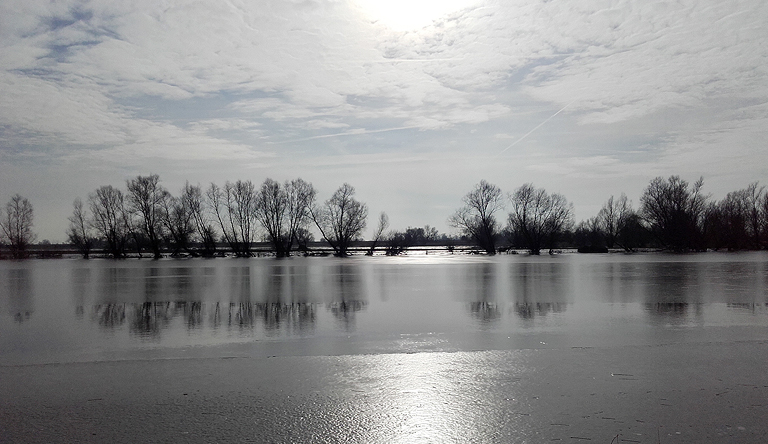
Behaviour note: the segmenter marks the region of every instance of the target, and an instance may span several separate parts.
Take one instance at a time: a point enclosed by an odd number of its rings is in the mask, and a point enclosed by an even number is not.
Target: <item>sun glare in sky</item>
[[[444,15],[474,4],[476,0],[389,0],[385,1],[377,0],[356,0],[369,18],[390,28],[397,31],[406,31],[424,27]]]

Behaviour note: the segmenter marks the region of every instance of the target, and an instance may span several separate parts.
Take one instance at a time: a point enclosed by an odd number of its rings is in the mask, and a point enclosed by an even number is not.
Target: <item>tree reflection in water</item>
[[[141,337],[151,338],[159,335],[163,328],[167,327],[174,314],[179,312],[171,302],[147,302],[140,304],[133,304],[132,309],[132,316],[130,324],[130,332]]]
[[[509,275],[511,280],[512,294],[513,299],[517,305],[544,304],[554,304],[561,305],[564,311],[564,303],[568,301],[568,296],[573,290],[569,286],[570,270],[568,264],[553,262],[528,262],[511,264]]]
[[[283,334],[308,334],[313,331],[316,320],[315,305],[307,303],[229,303],[228,324],[231,327],[254,329],[260,322],[268,336],[277,336]]]
[[[28,268],[15,268],[7,270],[6,284],[8,285],[0,291],[7,292],[6,297],[0,298],[8,300],[9,309],[9,313],[13,318],[15,322],[22,323],[28,321],[34,312],[33,299],[32,278],[32,274]]]
[[[0,303],[3,313],[21,323],[33,316],[35,306],[46,308],[34,314],[40,321],[26,323],[24,331],[55,327],[84,318],[95,326],[90,337],[86,326],[74,325],[71,331],[83,332],[84,342],[121,347],[128,343],[114,342],[115,333],[99,334],[99,330],[118,330],[123,334],[172,346],[240,342],[245,339],[315,337],[322,343],[348,338],[387,342],[409,350],[419,347],[442,347],[455,337],[474,345],[505,338],[520,342],[513,334],[522,331],[564,332],[572,340],[600,340],[619,328],[630,327],[633,337],[667,340],[662,327],[689,327],[731,322],[764,322],[754,314],[766,314],[766,262],[763,256],[709,256],[673,256],[669,255],[521,257],[472,258],[381,258],[323,259],[315,258],[164,261],[79,261],[8,263],[0,271]],[[2,335],[18,334],[7,327],[0,324]]]
[[[364,297],[362,277],[358,266],[347,263],[340,263],[333,267],[325,280],[326,286],[323,290],[324,294],[329,301],[327,305],[328,310],[333,314],[335,318],[343,327],[345,331],[350,331],[354,330],[356,313],[366,309],[367,303]]]
[[[470,311],[474,318],[484,323],[490,323],[501,318],[501,312],[495,302],[479,301],[481,302],[470,302]]]
[[[94,319],[101,327],[114,328],[123,326],[128,318],[131,333],[140,336],[155,336],[176,319],[181,319],[189,331],[206,327],[206,305],[199,301],[178,301],[176,302],[149,302],[138,304],[101,304],[94,307]],[[226,315],[228,327],[249,330],[261,325],[268,335],[294,334],[305,335],[313,332],[316,321],[316,304],[304,303],[229,303]],[[221,304],[217,302],[209,305],[211,314],[209,324],[212,329],[220,328],[222,312]]]
[[[322,303],[314,295],[331,295],[326,305],[330,313],[350,327],[354,313],[363,309],[366,304],[362,299],[362,281],[357,267],[339,263],[332,268],[340,274],[329,278],[324,273],[319,281],[311,282],[308,265],[303,262],[297,264],[286,261],[267,265],[239,265],[223,268],[220,275],[215,268],[205,267],[196,270],[189,267],[126,267],[112,266],[105,268],[98,298],[105,302],[95,305],[93,318],[101,327],[116,328],[128,323],[130,334],[143,337],[155,337],[177,320],[189,330],[205,328],[217,329],[223,327],[249,331],[260,328],[266,336],[294,335],[307,335],[314,332],[317,318],[317,306]],[[85,280],[76,276],[73,289],[77,293],[82,293]],[[223,297],[231,302],[213,300],[208,303],[203,300]],[[142,297],[144,302],[129,302]]]
[[[545,316],[551,313],[561,313],[565,312],[567,308],[567,304],[563,303],[515,303],[515,312],[521,319],[531,320],[538,316]]]
[[[488,263],[483,263],[468,268],[466,278],[469,290],[468,296],[472,301],[469,305],[470,312],[473,318],[479,321],[484,325],[489,324],[501,318],[501,314],[496,300],[497,284],[497,274],[495,273],[494,264]]]
[[[118,327],[124,324],[126,317],[126,304],[105,304],[101,305],[94,306],[94,317],[100,326],[110,328]]]
[[[81,319],[85,312],[85,308],[84,308],[86,297],[89,296],[89,292],[91,287],[91,269],[83,267],[84,268],[77,268],[72,270],[72,293],[74,300],[76,318]]]

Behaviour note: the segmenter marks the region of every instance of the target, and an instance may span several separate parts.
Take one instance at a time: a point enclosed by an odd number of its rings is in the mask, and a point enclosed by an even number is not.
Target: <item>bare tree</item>
[[[531,254],[540,254],[541,249],[547,245],[551,251],[555,246],[558,237],[573,225],[573,207],[563,195],[555,193],[550,195],[543,188],[537,189],[531,184],[525,184],[516,190],[510,198],[512,203],[512,211],[509,215],[508,222],[510,230],[520,234],[524,240]]]
[[[278,257],[289,256],[293,245],[298,240],[298,231],[307,226],[309,219],[309,206],[314,199],[315,191],[311,184],[299,178],[292,181],[286,181],[282,186],[277,182],[271,179],[265,180],[256,196],[256,217],[264,229],[267,237]]]
[[[2,230],[2,239],[10,244],[12,258],[21,258],[26,257],[26,249],[34,240],[36,236],[32,231],[33,221],[33,208],[31,203],[25,198],[16,193],[6,205],[5,213],[0,220],[0,230]]]
[[[369,256],[372,256],[378,244],[383,240],[384,236],[384,232],[389,226],[389,218],[385,212],[381,212],[379,216],[378,224],[376,229],[373,234],[372,240],[369,249],[365,254]]]
[[[579,248],[579,252],[599,252],[606,248],[606,233],[603,228],[599,215],[598,216],[590,218],[577,224],[573,233],[573,240],[575,244]]]
[[[165,203],[169,196],[167,191],[159,183],[159,177],[156,173],[148,176],[139,176],[127,181],[127,207],[130,214],[137,217],[140,229],[148,238],[153,255],[156,259],[161,257],[161,245],[163,238],[163,227],[162,223]]]
[[[762,245],[761,239],[763,230],[761,226],[764,217],[761,206],[762,203],[766,198],[765,186],[759,186],[759,182],[754,182],[749,184],[743,192],[745,203],[746,214],[745,215],[747,232],[751,240],[751,248],[760,249]]]
[[[396,256],[405,253],[415,242],[412,231],[407,230],[405,232],[399,231],[395,231],[388,233],[386,241],[385,254],[388,256]]]
[[[764,193],[762,197],[759,202],[760,221],[759,224],[760,238],[761,248],[768,248],[768,193]]]
[[[464,206],[451,216],[448,221],[449,225],[460,230],[464,234],[470,237],[488,254],[495,255],[495,239],[498,234],[498,225],[494,214],[503,208],[502,192],[500,188],[482,180],[478,185],[462,199]]]
[[[106,242],[109,253],[113,258],[120,258],[125,256],[125,246],[128,235],[128,229],[124,212],[124,198],[121,191],[109,185],[101,187],[89,196],[89,205],[91,212],[91,225],[103,238]]]
[[[299,178],[292,181],[286,181],[282,186],[277,182],[271,179],[266,179],[257,195],[256,216],[266,233],[267,237],[278,257],[289,256],[293,245],[298,239],[298,231],[308,225],[309,219],[309,207],[315,196],[315,191],[311,184]]]
[[[704,220],[707,198],[701,191],[703,184],[703,177],[690,187],[687,181],[683,180],[678,176],[672,176],[665,180],[661,177],[654,178],[645,190],[641,198],[641,208],[640,213],[652,232],[662,245],[675,251],[700,250],[705,249],[704,238]]]
[[[238,181],[234,183],[226,182],[222,189],[214,184],[208,189],[207,194],[210,205],[223,234],[225,240],[235,254],[244,257],[251,256],[251,246],[255,232],[256,216],[256,194],[255,187],[251,181]]]
[[[133,241],[134,248],[139,257],[142,258],[142,247],[148,244],[148,240],[141,228],[142,221],[139,215],[130,211],[127,204],[125,196],[123,199],[123,205],[120,212],[126,231],[126,251],[129,239]]]
[[[757,249],[762,248],[762,215],[761,202],[764,198],[764,187],[759,187],[757,181],[750,184],[744,189],[728,193],[725,198],[716,203],[707,206],[705,227],[707,236],[708,246],[716,248],[726,247],[730,250]]]
[[[286,236],[285,232],[286,198],[284,190],[282,190],[279,183],[269,178],[265,180],[256,196],[256,217],[266,232],[267,240],[272,244],[277,256],[282,257],[286,255],[285,250]]]
[[[67,233],[68,240],[72,244],[79,250],[84,259],[88,259],[96,240],[93,235],[91,226],[88,220],[87,210],[84,207],[82,200],[78,196],[73,203],[73,213],[69,218],[70,224]]]
[[[439,237],[439,233],[437,229],[436,228],[429,225],[425,225],[423,228],[423,237],[425,242],[433,242],[437,241]]]
[[[208,257],[213,256],[216,249],[216,231],[209,217],[201,187],[198,185],[194,187],[187,182],[182,193],[182,198],[184,201],[184,205],[188,208],[197,236],[203,245],[203,250],[202,255]]]
[[[750,242],[750,238],[747,227],[748,221],[748,210],[746,189],[728,193],[725,198],[713,205],[710,210],[710,216],[715,212],[717,220],[716,230],[719,238],[717,242],[718,246],[724,246],[731,250],[741,250],[746,248]]]
[[[366,205],[354,198],[355,188],[345,182],[322,206],[310,207],[310,215],[324,238],[332,247],[336,256],[344,257],[348,256],[348,251],[352,241],[356,240],[365,228],[368,210]]]
[[[596,222],[605,236],[606,246],[612,248],[617,245],[630,252],[633,247],[627,243],[622,241],[622,233],[625,233],[628,227],[631,222],[634,211],[631,203],[623,192],[618,200],[614,200],[614,196],[611,196],[598,213]]]
[[[308,244],[314,240],[314,236],[310,230],[305,227],[297,229],[296,236],[297,249],[306,253],[308,252]]]
[[[181,254],[182,250],[190,252],[190,245],[192,238],[196,231],[191,206],[191,202],[189,197],[190,187],[187,182],[179,197],[174,197],[167,193],[163,202],[162,224],[166,227],[164,231],[172,248],[172,256],[177,256]]]
[[[286,252],[288,255],[294,242],[300,243],[300,237],[304,236],[311,221],[310,211],[315,199],[316,191],[311,183],[304,181],[300,177],[290,182],[286,181],[284,187],[286,196],[288,219],[288,223],[289,243],[287,245]],[[307,242],[304,242],[305,247]]]

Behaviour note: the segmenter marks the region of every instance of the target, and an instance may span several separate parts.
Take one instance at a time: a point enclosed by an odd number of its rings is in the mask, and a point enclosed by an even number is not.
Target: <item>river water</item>
[[[201,259],[179,260],[37,260],[0,262],[0,442],[134,442],[521,443],[703,443],[768,442],[768,254],[764,253],[679,255],[635,254],[528,256],[413,255],[404,257]]]
[[[530,256],[524,255],[501,255],[494,257],[447,255],[417,255],[400,257],[306,258],[231,258],[175,260],[37,260],[0,262],[0,364],[7,365],[169,358],[240,356],[309,356],[588,347],[768,340],[768,253],[723,254],[711,253],[694,255],[636,254]]]

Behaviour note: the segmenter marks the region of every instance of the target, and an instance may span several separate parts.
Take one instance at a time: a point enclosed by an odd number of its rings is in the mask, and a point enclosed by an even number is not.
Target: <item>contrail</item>
[[[500,152],[499,152],[497,156],[502,154],[511,148],[524,139],[528,136],[567,108],[573,103],[575,102],[575,98],[574,100],[567,104],[562,108],[546,119],[538,125],[524,135],[520,138],[515,141]]]
[[[399,59],[391,58],[385,58],[382,60],[378,60],[368,61],[364,63],[391,63],[410,62],[421,63],[441,61],[450,61],[465,60],[464,56],[459,58],[442,58],[420,59],[398,58]]]
[[[374,130],[368,130],[352,131],[337,133],[314,136],[303,138],[279,142],[274,143],[280,144],[291,143],[312,140],[325,138],[338,137],[351,136],[375,133],[404,130],[408,129],[412,129],[421,128],[421,126],[405,126],[401,127],[397,127]]]

